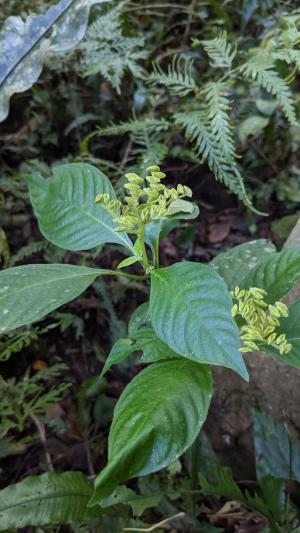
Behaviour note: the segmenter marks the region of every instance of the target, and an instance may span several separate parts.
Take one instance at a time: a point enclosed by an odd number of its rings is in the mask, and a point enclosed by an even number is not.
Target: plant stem
[[[145,233],[145,227],[144,225],[140,227],[140,230],[138,236],[140,239],[142,249],[143,267],[145,272],[146,272],[149,266],[149,263],[145,245],[145,239],[144,241]]]
[[[45,457],[47,465],[49,471],[54,472],[54,468],[52,463],[51,456],[49,452],[45,429],[44,424],[32,413],[30,413],[29,416],[35,425],[38,431],[43,448],[44,449]]]
[[[104,272],[100,275],[104,276],[107,275],[111,276],[115,275],[116,276],[125,277],[129,279],[141,281],[145,280],[148,277],[145,275],[140,275],[130,274],[126,272],[114,270],[107,270],[107,272]]]

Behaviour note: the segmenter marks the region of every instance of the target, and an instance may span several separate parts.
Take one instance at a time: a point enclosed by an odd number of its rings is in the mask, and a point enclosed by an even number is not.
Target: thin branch
[[[164,520],[147,528],[124,528],[123,531],[134,532],[149,532],[147,533],[154,531],[154,530],[166,526],[169,530],[169,522],[175,519],[182,519],[186,516],[184,512],[181,512]]]
[[[39,434],[42,445],[44,450],[47,467],[49,471],[54,472],[54,469],[50,453],[48,447],[48,445],[46,437],[45,427],[43,423],[32,413],[30,413],[29,416],[35,425]]]

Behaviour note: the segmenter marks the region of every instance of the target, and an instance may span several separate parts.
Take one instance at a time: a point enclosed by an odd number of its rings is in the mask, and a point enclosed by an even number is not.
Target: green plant
[[[231,469],[220,465],[215,458],[208,458],[207,471],[198,473],[201,490],[204,495],[213,495],[219,497],[226,497],[231,501],[238,502],[241,507],[245,507],[267,518],[270,533],[287,533],[293,531],[298,531],[299,521],[298,513],[290,495],[291,490],[286,482],[300,481],[299,461],[300,457],[300,449],[298,444],[291,441],[285,427],[267,414],[256,409],[252,409],[256,473],[258,482],[255,491],[249,486],[247,490],[242,490],[240,484],[234,481]]]
[[[108,357],[102,375],[114,364],[120,363],[132,352],[143,352],[140,362],[148,365],[125,388],[116,406],[109,437],[108,464],[98,475],[87,508],[101,507],[103,500],[110,496],[122,481],[160,470],[176,460],[194,442],[207,415],[213,387],[209,365],[221,365],[236,371],[247,381],[248,374],[241,352],[261,348],[290,365],[300,369],[300,342],[297,331],[300,308],[300,299],[289,310],[280,300],[300,277],[300,250],[298,246],[277,252],[270,242],[263,240],[246,243],[218,256],[208,265],[186,261],[164,267],[160,266],[159,241],[183,219],[194,219],[199,210],[190,200],[193,191],[182,185],[170,189],[161,182],[166,176],[157,166],[150,167],[146,178],[130,172],[127,177],[125,202],[117,200],[115,192],[105,175],[89,164],[74,163],[53,167],[53,177],[46,179],[36,173],[28,178],[31,201],[43,236],[57,246],[70,250],[90,249],[103,243],[116,243],[126,249],[129,257],[121,262],[116,270],[112,270],[65,264],[33,264],[4,269],[0,273],[1,333],[6,333],[20,326],[40,320],[55,309],[77,297],[100,276],[119,276],[149,286],[150,294],[149,300],[136,309],[130,321],[128,337],[116,341]],[[50,520],[45,496],[46,514],[33,513],[31,506],[28,517],[22,508],[22,522],[4,501],[0,511],[1,527],[8,528],[57,522],[57,513]],[[72,504],[64,506],[64,523],[77,522]],[[125,269],[135,263],[141,273],[128,273]],[[36,480],[47,488],[49,480],[43,477]],[[244,344],[241,348],[239,328]],[[34,480],[28,484],[34,488]]]

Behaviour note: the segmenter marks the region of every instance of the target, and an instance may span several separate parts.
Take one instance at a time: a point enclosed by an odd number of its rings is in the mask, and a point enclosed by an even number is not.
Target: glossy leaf
[[[184,262],[153,271],[151,278],[150,309],[152,325],[158,337],[176,352],[187,358],[198,362],[224,366],[238,372],[244,379],[248,379],[248,373],[239,350],[240,344],[239,331],[231,315],[232,301],[223,280],[211,267],[199,263]]]
[[[108,193],[113,200],[117,197],[107,177],[95,167],[86,163],[72,163],[57,166],[53,168],[53,178],[44,179],[38,174],[32,175],[28,180],[31,201],[42,233],[47,240],[62,248],[74,251],[78,250],[89,249],[104,243],[116,243],[125,246],[132,252],[133,245],[126,233],[118,233],[114,231],[117,225],[113,222],[112,215],[101,205],[95,203],[96,194]]]
[[[300,482],[300,448],[299,444],[291,442],[288,434],[284,426],[269,415],[253,408],[252,412],[253,420],[253,428],[255,452],[256,472],[258,479],[268,476],[285,479],[291,479]]]
[[[41,319],[55,309],[79,296],[99,275],[110,272],[103,269],[95,269],[73,265],[61,264],[33,264],[5,269],[0,272],[0,333],[6,332],[14,329],[22,325],[29,324]]]
[[[133,379],[123,392],[116,406],[109,437],[108,464],[95,480],[95,492],[89,505],[94,505],[113,492],[120,481],[137,476],[142,476],[161,469],[176,460],[194,441],[206,417],[212,394],[212,382],[209,368],[183,359],[176,359],[153,364],[145,369]]]
[[[99,515],[99,510],[86,508],[92,492],[92,484],[81,472],[66,472],[61,474],[51,473],[46,473],[39,476],[31,476],[16,484],[13,484],[6,488],[0,491],[0,531],[6,531],[11,529],[55,524],[76,524]]]
[[[271,254],[275,253],[276,249],[272,242],[265,239],[260,239],[241,244],[234,247],[228,251],[218,255],[209,263],[224,280],[229,290],[233,289],[240,284],[241,280],[254,268],[263,260]]]
[[[297,300],[289,309],[289,316],[286,318],[280,318],[280,326],[275,330],[280,334],[286,334],[287,341],[292,344],[292,348],[290,352],[286,354],[281,355],[278,350],[269,345],[265,344],[262,349],[266,352],[270,353],[274,356],[290,366],[300,369],[300,326],[299,328],[300,320],[300,300]]]
[[[114,365],[119,364],[126,358],[133,353],[142,350],[143,354],[140,360],[143,363],[150,363],[166,359],[178,358],[178,354],[169,348],[169,346],[160,340],[155,333],[152,327],[146,325],[131,335],[131,337],[126,339],[118,339],[113,346],[108,356],[100,376],[103,377],[110,369]]]
[[[121,338],[116,341],[113,346],[105,362],[105,364],[101,372],[100,377],[101,378],[108,372],[113,365],[119,364],[134,351],[134,342],[129,338]]]
[[[151,248],[153,252],[158,245],[158,242],[164,238],[174,229],[179,225],[181,220],[191,220],[197,218],[199,214],[199,209],[197,205],[187,202],[193,207],[192,211],[183,213],[183,212],[178,213],[171,217],[160,219],[152,222],[146,225],[145,236],[145,241]]]
[[[150,315],[149,302],[145,302],[136,308],[131,317],[129,321],[128,328],[128,332],[130,336],[140,329],[142,327],[145,325],[150,325]]]
[[[243,279],[240,284],[241,288],[257,287],[263,289],[268,293],[265,299],[268,303],[273,303],[281,298],[290,291],[296,282],[300,277],[300,246],[290,247],[272,255],[261,262],[248,273]]]
[[[101,502],[101,507],[105,509],[118,504],[129,505],[132,509],[134,516],[141,516],[145,510],[151,507],[156,507],[159,503],[163,495],[164,494],[155,494],[150,496],[138,495],[132,490],[124,486],[120,486],[109,496]]]
[[[38,78],[41,73],[45,59],[51,54],[66,51],[74,47],[84,36],[87,27],[90,8],[93,4],[102,2],[105,0],[60,0],[57,4],[50,7],[46,13],[41,15],[31,14],[25,21],[20,17],[12,16],[7,18],[0,34],[1,55],[0,60],[0,123],[7,117],[9,110],[9,101],[12,94],[23,92],[30,88]]]
[[[165,359],[179,358],[179,354],[173,350],[164,342],[159,339],[156,334],[152,327],[148,326],[148,327],[145,326],[135,333],[132,338],[135,342],[135,349],[143,351],[143,354],[141,358],[141,362],[145,363],[149,363]]]

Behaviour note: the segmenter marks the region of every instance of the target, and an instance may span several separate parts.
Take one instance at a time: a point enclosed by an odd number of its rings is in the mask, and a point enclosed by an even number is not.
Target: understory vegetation
[[[229,533],[300,533],[300,425],[292,408],[300,365],[300,238],[284,246],[292,230],[298,227],[300,199],[300,84],[300,3],[287,0],[154,0],[38,0],[13,0],[0,4],[0,266],[0,531],[120,533],[126,531]],[[256,383],[257,365],[261,365],[263,388]]]

